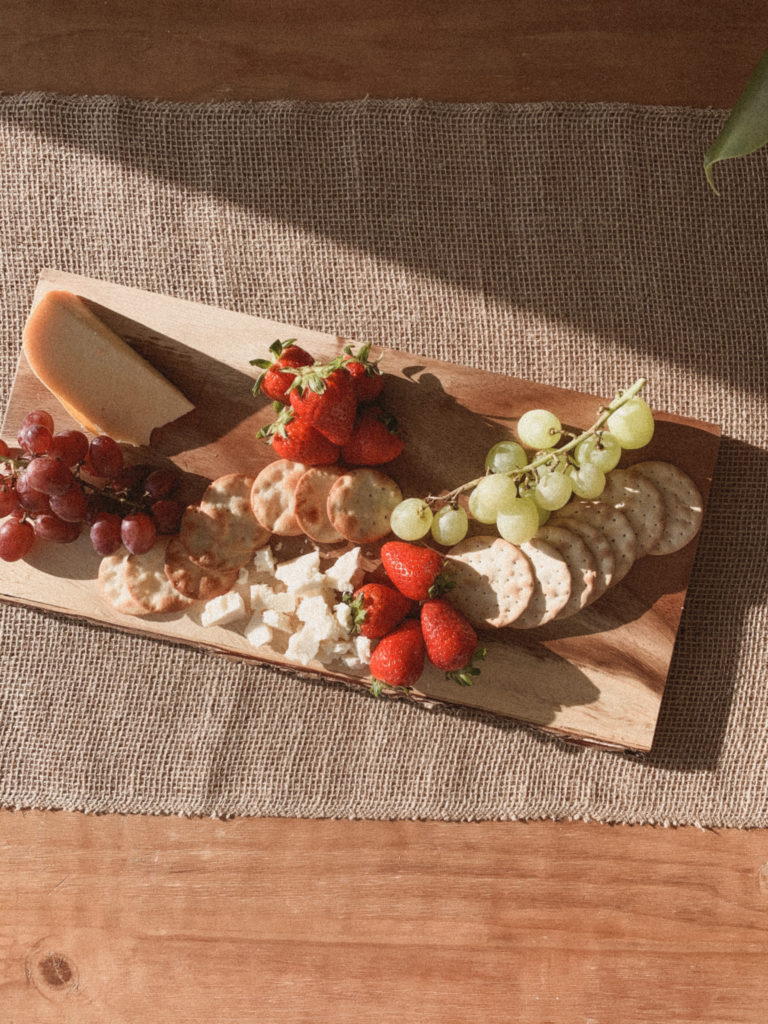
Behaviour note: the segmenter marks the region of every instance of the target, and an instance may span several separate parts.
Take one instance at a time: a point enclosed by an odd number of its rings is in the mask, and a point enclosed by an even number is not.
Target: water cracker
[[[683,548],[695,537],[699,530],[703,515],[703,500],[700,491],[690,476],[673,464],[661,461],[638,462],[631,470],[650,480],[662,494],[666,512],[666,520],[663,533],[657,543],[649,550],[648,554],[657,555],[670,554]]]
[[[618,469],[608,473],[605,490],[600,496],[600,501],[624,512],[636,536],[637,546],[636,558],[639,558],[648,553],[659,543],[664,532],[667,517],[665,503],[661,493],[651,480],[640,474],[627,469]]]
[[[525,611],[534,593],[534,574],[530,561],[520,548],[499,537],[481,535],[465,539],[449,551],[446,560],[449,576],[455,583],[455,588],[449,592],[449,598],[464,614],[472,624],[480,628],[490,626],[499,628],[510,625]]]
[[[327,502],[327,514],[333,528],[345,539],[356,544],[370,543],[381,539],[390,533],[390,517],[393,510],[402,500],[402,492],[394,480],[375,469],[364,467],[346,471],[334,482],[329,492]]]
[[[254,480],[250,495],[251,508],[256,518],[265,529],[281,536],[299,536],[303,532],[295,514],[295,493],[299,480],[309,467],[286,459],[279,459],[265,466]]]
[[[569,530],[567,526],[548,523],[538,531],[537,537],[552,545],[563,557],[571,574],[571,590],[568,600],[558,613],[558,618],[566,618],[581,610],[589,601],[594,591],[597,572],[595,559],[587,545],[577,533]]]
[[[528,558],[532,566],[534,578],[534,591],[527,606],[520,616],[512,623],[513,628],[534,628],[542,625],[554,618],[565,606],[569,600],[572,588],[571,572],[565,559],[556,548],[540,537],[536,537],[520,546],[522,551]]]
[[[311,539],[319,543],[335,543],[344,539],[331,523],[327,511],[328,497],[331,487],[344,471],[336,466],[316,466],[307,470],[298,481],[295,493],[295,516],[303,532]]]

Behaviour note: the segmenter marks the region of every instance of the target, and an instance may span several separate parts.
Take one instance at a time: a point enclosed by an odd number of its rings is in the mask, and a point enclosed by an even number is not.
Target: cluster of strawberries
[[[262,428],[258,436],[269,440],[279,457],[310,466],[331,465],[341,460],[349,465],[372,466],[389,462],[400,454],[404,446],[392,418],[378,401],[385,382],[377,362],[369,359],[371,345],[364,345],[356,354],[348,345],[342,355],[327,363],[316,362],[312,356],[292,339],[285,342],[276,341],[270,348],[273,360],[253,359],[250,364],[263,369],[254,386],[254,395],[260,392],[275,402],[280,411],[275,421]]]
[[[393,687],[406,687],[415,684],[423,672],[426,655],[432,664],[461,685],[470,685],[480,670],[472,663],[485,656],[485,650],[478,648],[478,635],[465,617],[442,594],[452,585],[443,573],[445,557],[430,548],[401,541],[391,541],[381,546],[382,565],[393,586],[375,582],[364,584],[347,600],[353,612],[353,629],[378,642],[370,659],[370,669],[375,681],[372,692],[380,692],[382,684]],[[418,606],[418,617],[412,616]]]

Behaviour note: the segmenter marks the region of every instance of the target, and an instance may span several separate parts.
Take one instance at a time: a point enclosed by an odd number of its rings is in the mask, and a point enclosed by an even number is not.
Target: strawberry
[[[355,354],[351,346],[345,347],[346,358],[344,364],[354,380],[358,403],[362,404],[374,401],[381,394],[384,384],[384,379],[378,365],[378,360],[373,361],[369,359],[371,344],[367,343]]]
[[[444,598],[436,598],[425,601],[421,609],[421,625],[428,658],[436,668],[446,671],[447,676],[462,685],[471,685],[480,670],[472,664],[475,659],[484,657],[486,652],[477,648],[478,639],[475,631],[464,615]]]
[[[400,454],[404,447],[404,441],[397,433],[395,420],[377,404],[361,409],[356,420],[354,430],[349,440],[342,448],[342,457],[349,465],[374,466],[390,462]]]
[[[353,378],[342,364],[343,356],[329,363],[300,368],[295,373],[295,378],[289,390],[290,403],[298,418],[308,423],[339,446],[345,445],[353,433],[357,403]]]
[[[378,639],[390,632],[404,619],[411,609],[412,602],[393,587],[380,583],[372,582],[359,587],[352,596],[347,595],[343,598],[352,610],[353,632],[358,632],[364,636],[373,639]]]
[[[420,678],[424,665],[424,642],[419,621],[415,619],[407,619],[379,641],[371,655],[370,668],[372,674],[378,683],[394,687],[412,685]],[[378,687],[374,687],[374,692],[378,692]]]
[[[252,390],[255,396],[260,391],[269,398],[284,404],[288,401],[287,392],[294,380],[294,373],[284,372],[289,368],[295,368],[312,365],[315,361],[310,354],[295,343],[295,339],[290,339],[285,342],[275,341],[269,349],[273,356],[273,360],[255,359],[250,361],[250,365],[256,365],[263,371],[257,379]]]
[[[436,596],[451,586],[442,575],[444,560],[443,556],[429,548],[402,541],[391,541],[384,544],[381,549],[381,557],[384,568],[389,578],[401,593],[415,601],[423,601],[430,597]]]
[[[324,435],[305,422],[296,418],[291,408],[287,407],[282,409],[276,420],[259,430],[257,437],[267,439],[279,457],[310,466],[335,464],[339,457],[339,448]]]

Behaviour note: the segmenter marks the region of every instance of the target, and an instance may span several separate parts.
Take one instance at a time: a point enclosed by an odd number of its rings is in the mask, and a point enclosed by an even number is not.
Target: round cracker
[[[695,537],[700,528],[703,515],[703,498],[698,488],[690,476],[673,464],[661,461],[646,461],[632,466],[632,471],[637,473],[650,480],[661,493],[666,512],[666,520],[663,533],[657,542],[647,553],[654,555],[670,554],[683,548]]]
[[[367,544],[381,539],[390,533],[390,517],[393,510],[403,499],[402,492],[394,480],[378,470],[366,467],[345,471],[333,484],[329,492],[327,502],[327,514],[332,527],[345,539],[356,544]]]
[[[149,551],[141,554],[129,554],[125,567],[125,579],[132,598],[145,608],[147,614],[161,614],[182,611],[189,607],[193,601],[179,592],[172,584],[165,571],[167,539],[159,539]]]
[[[660,541],[665,529],[666,517],[665,503],[661,493],[651,480],[640,474],[627,469],[617,469],[607,475],[606,486],[600,497],[600,501],[624,512],[636,536],[637,548],[636,557],[639,558],[650,552]]]
[[[286,459],[279,459],[265,466],[254,480],[250,495],[251,508],[256,518],[263,527],[273,533],[283,536],[299,536],[303,532],[295,514],[295,493],[299,480],[309,467]]]
[[[199,506],[193,505],[187,507],[182,515],[179,530],[179,538],[191,559],[206,570],[224,571],[241,568],[249,561],[252,554],[252,550],[232,547],[226,542],[227,533],[221,516],[214,517]]]
[[[571,616],[585,607],[594,592],[597,569],[595,558],[583,539],[576,533],[568,529],[566,525],[548,524],[540,528],[537,537],[552,545],[563,557],[566,562],[571,575],[571,590],[568,600],[558,613],[560,619]]]
[[[344,471],[337,466],[318,466],[309,468],[299,479],[295,492],[295,501],[294,510],[296,518],[303,532],[311,539],[319,543],[337,543],[345,538],[333,527],[328,516],[327,506],[330,489]]]
[[[527,607],[512,624],[513,628],[533,628],[543,625],[557,615],[565,606],[569,600],[572,588],[571,573],[565,559],[555,547],[538,536],[519,546],[532,565],[534,579],[534,590]]]
[[[572,516],[581,517],[599,530],[610,543],[614,557],[614,569],[611,585],[615,584],[625,577],[636,560],[637,543],[635,534],[626,516],[622,511],[597,501],[586,501],[580,500],[570,502],[556,513],[551,522],[567,526],[567,519]]]
[[[117,611],[125,615],[140,616],[148,614],[144,606],[134,598],[128,586],[125,574],[127,560],[130,554],[124,548],[113,554],[102,558],[99,566],[98,577],[98,583],[100,594],[104,601]]]
[[[533,570],[530,561],[520,548],[499,537],[481,535],[465,539],[449,551],[446,557],[451,579],[455,582],[455,588],[450,591],[450,599],[464,614],[472,624],[480,628],[488,626],[500,628],[512,624],[526,609],[533,595],[535,587]]]
[[[594,589],[588,602],[593,603],[603,594],[610,585],[613,579],[615,568],[615,560],[612,547],[608,539],[598,528],[581,516],[570,516],[565,524],[568,529],[580,536],[592,553],[595,559],[597,569]]]
[[[193,560],[179,538],[174,536],[168,543],[165,554],[165,572],[172,585],[181,594],[188,599],[206,601],[225,593],[233,587],[238,577],[238,568],[218,570],[214,569],[205,569]]]
[[[204,493],[200,503],[200,509],[213,520],[219,533],[222,546],[229,548],[234,551],[241,550],[252,552],[269,541],[270,532],[255,516],[251,506],[251,495],[254,479],[243,474],[226,474],[211,482]]]

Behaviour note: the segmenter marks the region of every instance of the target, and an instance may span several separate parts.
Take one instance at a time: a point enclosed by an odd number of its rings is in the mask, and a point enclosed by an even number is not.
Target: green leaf
[[[720,194],[714,183],[712,168],[715,163],[721,160],[745,156],[758,150],[768,142],[768,51],[766,51],[757,66],[722,130],[707,152],[704,159],[704,168],[707,181],[716,194]]]

